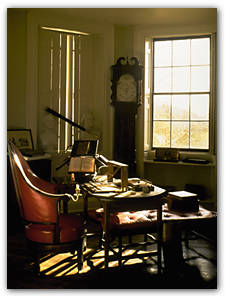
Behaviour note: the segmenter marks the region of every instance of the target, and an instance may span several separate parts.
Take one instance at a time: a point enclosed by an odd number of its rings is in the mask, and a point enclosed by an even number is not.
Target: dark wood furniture
[[[114,159],[117,161],[122,162],[128,165],[129,173],[129,177],[136,175],[136,156],[135,133],[135,125],[138,107],[141,105],[143,94],[143,71],[144,67],[141,65],[136,57],[128,58],[121,57],[117,60],[116,64],[111,67],[112,72],[112,76],[111,80],[112,84],[111,89],[112,89],[111,102],[115,109],[114,128]]]

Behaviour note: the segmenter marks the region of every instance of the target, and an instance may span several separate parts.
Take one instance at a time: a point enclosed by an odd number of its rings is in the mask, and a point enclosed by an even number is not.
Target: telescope
[[[83,131],[88,131],[82,126],[81,126],[78,124],[67,118],[54,110],[48,107],[45,110],[55,116],[69,123],[73,126],[78,128]]]

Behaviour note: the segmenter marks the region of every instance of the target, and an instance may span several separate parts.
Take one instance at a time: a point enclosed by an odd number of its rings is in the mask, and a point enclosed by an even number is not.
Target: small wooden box
[[[168,195],[168,209],[172,211],[191,212],[198,212],[199,210],[199,204],[197,196],[197,194],[186,191],[177,191],[173,192],[169,192]]]
[[[157,148],[155,152],[155,160],[160,161],[178,161],[179,159],[179,150],[174,148],[170,149],[166,148]]]

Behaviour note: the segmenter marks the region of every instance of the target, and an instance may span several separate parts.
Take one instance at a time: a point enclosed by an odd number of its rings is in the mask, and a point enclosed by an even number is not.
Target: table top
[[[121,205],[124,205],[123,210],[128,209],[132,210],[137,209],[142,209],[149,208],[153,207],[154,208],[157,204],[157,207],[164,203],[163,197],[166,197],[167,192],[166,190],[154,185],[152,185],[150,192],[146,193],[142,191],[138,191],[130,190],[123,192],[119,189],[113,186],[114,184],[106,184],[107,188],[103,186],[103,190],[94,190],[94,192],[90,189],[89,184],[83,184],[82,188],[88,195],[94,197],[98,199],[102,202],[109,204],[113,206],[114,210],[122,210]],[[112,185],[112,191],[110,191],[110,186]]]
[[[125,200],[143,199],[147,198],[147,199],[151,198],[151,199],[164,197],[166,193],[166,190],[156,186],[152,185],[154,189],[155,190],[148,192],[150,193],[145,193],[141,191],[136,191],[130,190],[123,192],[89,192],[91,195],[97,198],[109,200],[118,200],[122,199]]]
[[[163,207],[163,221],[165,222],[184,221],[198,220],[216,218],[217,216],[218,215],[214,212],[210,211],[206,209],[201,206],[199,206],[199,211],[197,212],[184,212],[174,211],[168,210],[168,207],[166,203]]]

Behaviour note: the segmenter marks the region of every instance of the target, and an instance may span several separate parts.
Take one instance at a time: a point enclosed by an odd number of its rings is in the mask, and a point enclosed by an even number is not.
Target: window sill
[[[164,161],[148,160],[144,160],[144,164],[145,163],[156,165],[164,165],[169,166],[167,165],[178,166],[193,166],[197,167],[195,166],[202,167],[214,167],[216,166],[215,163],[212,162],[204,164],[196,163],[187,163],[182,161],[174,162]]]
[[[209,152],[190,152],[180,151],[179,154],[179,161],[165,161],[155,160],[155,150],[150,150],[148,153],[147,150],[144,154],[144,162],[148,163],[157,164],[169,165],[182,166],[186,166],[205,167],[216,167],[216,156]],[[188,159],[205,160],[209,163],[206,163],[186,162],[185,159]]]

